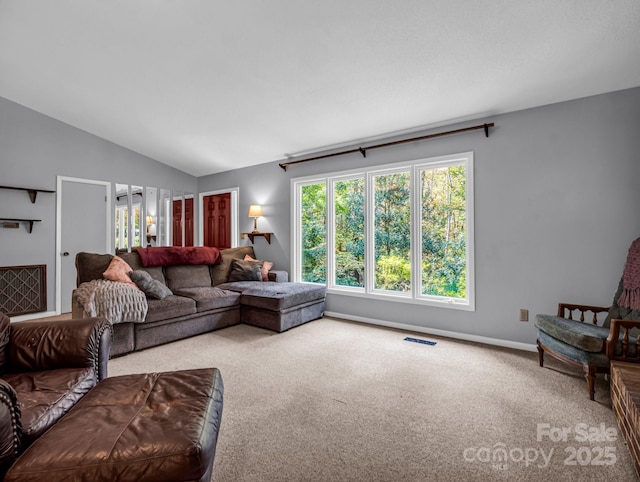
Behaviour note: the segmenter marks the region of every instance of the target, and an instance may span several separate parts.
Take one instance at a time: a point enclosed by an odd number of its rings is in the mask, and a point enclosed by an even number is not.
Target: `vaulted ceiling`
[[[636,0],[477,0],[109,0],[0,0],[0,96],[197,176],[273,161],[388,134],[399,133],[627,88],[640,86],[640,2]]]

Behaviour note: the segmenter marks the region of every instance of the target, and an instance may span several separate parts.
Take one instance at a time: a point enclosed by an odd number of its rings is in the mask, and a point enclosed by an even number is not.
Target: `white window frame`
[[[366,198],[366,187],[367,177],[362,173],[355,174],[332,176],[327,179],[327,261],[327,285],[335,289],[355,292],[360,293],[365,291],[365,287],[345,286],[336,284],[335,267],[336,269],[335,230],[335,184],[339,182],[362,178],[365,185],[365,200]],[[364,260],[365,268],[365,286],[367,285],[366,277],[367,255],[368,250],[367,241],[367,207],[365,202],[365,219],[364,223],[365,229],[365,256]],[[331,230],[328,226],[331,222]]]
[[[474,160],[473,151],[455,154],[396,163],[356,170],[344,171],[292,179],[291,186],[292,251],[291,256],[292,280],[300,282],[302,278],[301,267],[301,236],[302,232],[301,219],[301,186],[324,183],[326,195],[326,224],[327,292],[336,294],[383,300],[402,302],[471,311],[475,310],[474,209],[474,175],[473,168]],[[462,299],[422,294],[422,255],[420,172],[425,169],[448,167],[461,164],[465,166],[466,248],[466,297]],[[373,230],[374,222],[374,181],[375,176],[408,171],[410,175],[411,202],[411,290],[407,292],[396,292],[374,288],[374,279],[375,255]],[[335,285],[335,223],[334,186],[336,182],[352,179],[364,176],[365,184],[365,288]]]
[[[124,249],[128,249],[130,244],[129,239],[130,230],[128,226],[128,221],[129,213],[128,205],[123,204],[123,205],[116,206],[116,211],[118,219],[117,225],[118,227],[118,241],[119,246],[117,249],[121,250]],[[124,226],[127,226],[126,236],[124,230],[125,232]],[[125,245],[126,240],[126,247]]]

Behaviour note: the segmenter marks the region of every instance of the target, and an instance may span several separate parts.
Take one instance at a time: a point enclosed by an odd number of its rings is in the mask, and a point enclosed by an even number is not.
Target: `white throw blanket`
[[[106,280],[91,280],[80,285],[76,290],[77,299],[83,308],[86,317],[104,317],[113,324],[123,322],[143,322],[146,316],[148,308],[146,296],[142,291],[128,284]]]

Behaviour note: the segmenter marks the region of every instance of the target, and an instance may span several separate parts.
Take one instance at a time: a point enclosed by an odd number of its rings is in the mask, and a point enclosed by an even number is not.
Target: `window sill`
[[[448,298],[437,299],[419,298],[414,298],[408,293],[390,294],[392,293],[368,293],[361,290],[343,289],[334,287],[332,288],[327,288],[327,294],[342,296],[348,296],[373,300],[404,303],[426,306],[467,311],[475,311],[475,306],[471,303],[463,301],[458,301]]]

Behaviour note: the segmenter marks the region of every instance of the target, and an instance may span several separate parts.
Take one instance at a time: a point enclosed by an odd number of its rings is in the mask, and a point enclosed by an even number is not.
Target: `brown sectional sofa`
[[[125,321],[113,323],[114,341],[111,354],[116,356],[237,324],[241,322],[281,332],[303,323],[322,317],[324,312],[325,287],[303,283],[289,283],[286,271],[269,271],[269,281],[229,281],[234,259],[242,260],[247,255],[256,258],[253,247],[248,246],[221,250],[222,261],[215,265],[180,265],[144,267],[139,254],[135,252],[117,254],[135,270],[143,270],[170,289],[173,294],[163,299],[147,299],[148,311],[142,323]],[[107,254],[80,253],[76,256],[77,286],[95,279],[101,279],[114,256]],[[72,302],[74,318],[84,316],[84,308],[80,303],[75,289]]]

